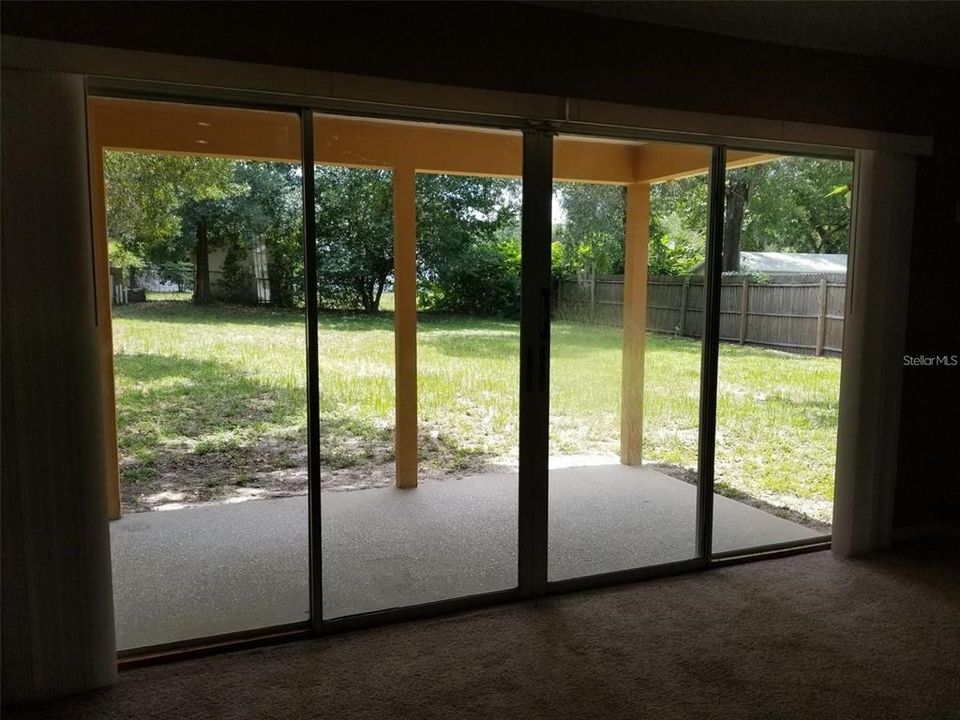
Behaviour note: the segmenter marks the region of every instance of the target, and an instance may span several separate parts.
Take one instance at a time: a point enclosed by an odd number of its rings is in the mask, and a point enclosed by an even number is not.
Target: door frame
[[[307,622],[130,650],[118,654],[124,667],[175,656],[323,634],[474,609],[517,600],[703,570],[723,564],[830,548],[830,536],[712,555],[713,455],[715,448],[717,350],[719,343],[719,250],[722,244],[725,138],[672,131],[567,122],[422,110],[402,114],[402,120],[510,129],[523,131],[522,299],[521,320],[520,424],[521,428],[518,533],[518,585],[512,589],[330,619],[322,617],[321,494],[317,425],[319,421],[319,384],[317,360],[316,247],[305,240],[307,300],[308,445],[311,593],[311,619]],[[547,452],[550,340],[549,252],[552,227],[552,138],[556,133],[656,140],[712,147],[708,239],[707,312],[703,340],[698,467],[697,556],[687,560],[562,580],[547,582],[547,530],[548,486]],[[88,86],[88,95],[290,112],[300,115],[302,161],[304,169],[313,165],[313,113],[398,119],[394,108],[385,106],[380,114],[318,99],[297,106],[254,92],[220,93],[212,89],[93,79]],[[736,147],[850,159],[855,155],[851,148],[736,139]],[[304,238],[312,237],[315,222],[313,173],[304,172]],[[110,331],[109,296],[105,310],[100,306],[100,322]],[[112,388],[112,344],[107,354]]]

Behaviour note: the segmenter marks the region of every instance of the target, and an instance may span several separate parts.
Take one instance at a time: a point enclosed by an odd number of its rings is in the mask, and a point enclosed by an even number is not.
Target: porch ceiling
[[[289,162],[301,162],[299,116],[290,113],[95,97],[88,101],[88,119],[93,147],[147,152],[170,153]],[[319,114],[314,116],[315,158],[318,163],[357,167],[402,168],[423,172],[508,177],[522,176],[522,134],[515,131],[455,128],[431,124],[360,119]],[[706,173],[710,163],[710,147],[703,146],[558,136],[555,142],[554,165],[556,181],[622,184],[651,183]],[[777,155],[730,150],[727,165],[733,167],[769,161]]]

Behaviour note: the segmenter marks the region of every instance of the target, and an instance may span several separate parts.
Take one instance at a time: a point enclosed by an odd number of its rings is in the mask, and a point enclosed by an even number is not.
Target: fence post
[[[596,307],[596,277],[595,272],[591,271],[590,280],[590,316],[592,321],[597,321],[598,317]]]
[[[748,311],[749,301],[749,280],[745,277],[742,282],[741,291],[740,323],[739,336],[739,344],[743,345],[745,343],[747,328]]]
[[[685,336],[685,318],[687,309],[689,284],[689,276],[684,278],[681,292],[680,307],[679,311],[680,315],[679,320],[679,336]]]
[[[827,280],[823,276],[820,280],[818,299],[818,314],[817,325],[816,348],[816,356],[823,356],[825,332],[827,289]]]

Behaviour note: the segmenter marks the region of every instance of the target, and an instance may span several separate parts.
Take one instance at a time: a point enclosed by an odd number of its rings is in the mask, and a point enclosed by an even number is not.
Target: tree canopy
[[[849,246],[850,218],[850,190],[852,186],[852,165],[849,161],[795,157],[791,157],[755,166],[756,174],[746,208],[741,239],[741,249],[755,251],[774,251],[816,253],[846,253]],[[752,169],[746,168],[729,172],[731,178],[741,177]]]
[[[417,279],[418,305],[421,310],[459,313],[515,315],[519,312],[519,184],[514,181],[478,177],[420,174],[416,177],[417,219]],[[392,284],[394,264],[392,182],[390,171],[317,166],[317,190],[318,287],[321,307],[377,312],[383,292]]]
[[[128,267],[141,267],[145,264],[161,265],[182,260],[192,241],[185,235],[183,212],[188,203],[220,200],[245,193],[246,188],[234,180],[234,162],[228,160],[187,156],[108,151],[105,155],[104,162],[107,214],[107,232],[110,261]]]
[[[226,250],[220,282],[235,301],[257,301],[250,259],[251,250],[266,251],[272,303],[286,307],[303,303],[302,168],[295,164],[108,151],[105,162],[110,260],[133,269],[149,264],[177,281],[194,270],[196,300],[209,284],[206,263],[210,248]],[[443,312],[513,316],[520,312],[520,181],[495,178],[417,174],[417,280],[419,309]],[[843,161],[792,157],[728,172],[725,260],[734,268],[739,249],[829,253],[845,253],[849,236],[851,164]],[[324,308],[376,311],[394,276],[392,178],[389,170],[316,166],[319,305]],[[626,194],[624,186],[558,182],[554,196],[563,213],[554,221],[553,273],[561,278],[581,273],[612,274],[623,273]],[[708,197],[707,177],[699,176],[655,184],[651,187],[649,269],[652,274],[686,275],[705,255]]]
[[[580,183],[557,183],[554,191],[564,215],[564,221],[554,225],[554,273],[561,276],[584,272],[599,274],[615,274],[623,272],[626,210],[626,192],[624,186]]]
[[[325,166],[316,166],[317,207],[316,214],[318,253],[318,283],[320,307],[345,309],[360,308],[367,312],[376,312],[383,293],[393,274],[394,263],[391,172],[384,170],[360,169]]]
[[[290,164],[176,155],[108,151],[105,156],[108,246],[111,262],[132,269],[151,265],[166,279],[189,285],[188,274],[209,249],[218,248],[227,250],[223,279],[229,296],[239,301],[250,301],[249,291],[253,286],[249,268],[242,259],[250,248],[259,243],[268,248],[272,299],[275,304],[290,306],[302,298],[302,273],[300,167]],[[197,252],[199,243],[204,244],[204,252]]]
[[[418,304],[421,309],[470,314],[515,316],[519,314],[520,290],[520,185],[518,181],[468,176],[422,174],[417,176],[417,236]]]
[[[791,157],[727,172],[724,270],[737,270],[740,250],[818,253],[845,253],[849,245],[851,162],[801,157]],[[566,218],[554,226],[554,273],[563,277],[582,272],[602,274],[622,272],[624,259],[625,195],[623,187],[581,183],[562,183],[555,191]],[[650,189],[650,244],[648,258],[650,274],[684,275],[705,258],[708,203],[708,184],[705,175],[658,183]]]
[[[201,228],[206,232],[208,247],[223,249],[226,253],[222,270],[221,285],[231,299],[240,302],[253,302],[257,300],[252,267],[248,259],[251,250],[261,248],[267,251],[267,272],[270,283],[272,304],[289,307],[302,301],[303,280],[301,168],[294,164],[239,160],[234,162],[232,170],[235,184],[243,188],[243,192],[219,198],[206,198],[186,203],[183,208],[184,235],[190,235],[192,229]]]

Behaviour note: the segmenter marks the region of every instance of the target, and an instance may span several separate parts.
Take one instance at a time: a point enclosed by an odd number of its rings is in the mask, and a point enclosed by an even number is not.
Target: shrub
[[[244,304],[257,304],[256,286],[251,264],[250,255],[245,245],[240,242],[233,242],[228,245],[222,268],[222,273],[219,283],[220,287],[227,299],[233,302]]]
[[[448,265],[439,267],[431,277],[421,279],[418,286],[419,306],[433,311],[480,316],[520,317],[520,244],[518,239],[510,238],[487,244],[468,245],[460,254],[451,257]]]

